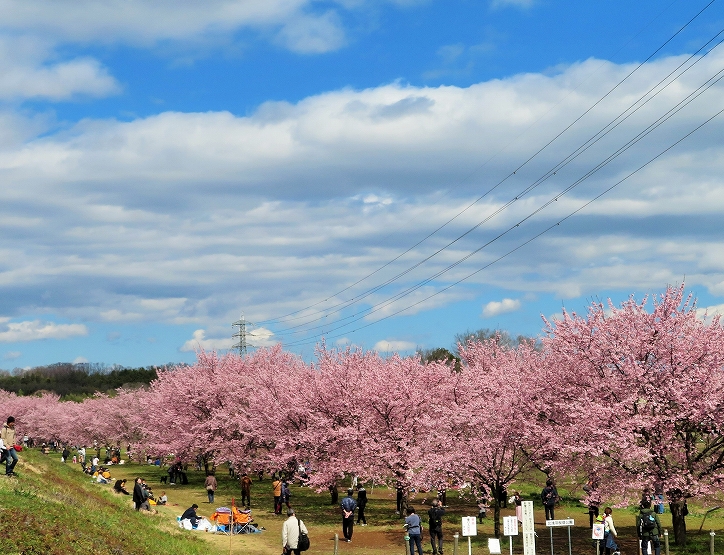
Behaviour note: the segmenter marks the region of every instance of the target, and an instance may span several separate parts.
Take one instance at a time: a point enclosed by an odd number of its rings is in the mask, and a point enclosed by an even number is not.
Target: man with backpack
[[[430,537],[433,555],[443,555],[443,546],[442,517],[445,513],[444,509],[437,498],[432,501],[432,507],[428,511]]]
[[[659,539],[662,534],[662,528],[658,517],[651,507],[651,499],[642,499],[640,507],[640,512],[636,519],[637,534],[641,544],[641,551],[642,555],[649,555],[648,548],[650,541],[655,555],[660,555],[660,541]]]

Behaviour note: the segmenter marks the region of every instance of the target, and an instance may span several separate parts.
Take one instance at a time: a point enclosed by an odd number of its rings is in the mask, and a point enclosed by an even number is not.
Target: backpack
[[[641,536],[646,535],[651,535],[651,532],[656,529],[656,521],[654,516],[651,512],[647,514],[642,514],[640,518],[639,531]]]
[[[435,508],[431,508],[429,515],[429,526],[431,530],[435,530],[442,525],[441,519],[438,510]]]

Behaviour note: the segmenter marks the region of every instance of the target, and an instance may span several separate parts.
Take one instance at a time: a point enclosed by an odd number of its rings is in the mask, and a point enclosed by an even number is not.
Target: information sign
[[[469,517],[462,517],[462,536],[477,536],[477,524],[476,517],[471,516]]]
[[[523,526],[522,524],[523,538],[523,549],[524,555],[535,555],[535,535],[534,522],[533,501],[523,501],[522,506]]]
[[[503,520],[504,536],[518,536],[518,521],[516,516],[503,516]]]
[[[574,519],[561,519],[559,520],[546,520],[546,527],[557,527],[574,526]]]
[[[592,533],[592,539],[597,540],[603,540],[604,538],[604,524],[599,523],[595,523],[593,526]]]

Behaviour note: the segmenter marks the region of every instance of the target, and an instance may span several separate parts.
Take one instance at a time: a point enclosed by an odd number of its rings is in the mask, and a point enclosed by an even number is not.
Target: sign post
[[[592,538],[596,543],[596,554],[601,555],[603,551],[601,544],[605,534],[604,527],[604,523],[594,523],[592,530]]]
[[[507,516],[503,517],[503,521],[504,535],[509,537],[509,549],[510,555],[512,555],[513,551],[513,536],[518,536],[518,525],[517,516]]]
[[[523,539],[523,547],[524,555],[535,555],[535,535],[534,522],[533,501],[522,501],[522,511],[523,521],[522,525]]]
[[[462,535],[468,538],[468,555],[472,555],[471,540],[471,536],[477,536],[477,524],[476,517],[472,516],[470,517],[462,517]]]
[[[574,519],[568,518],[569,519],[550,520],[546,520],[546,525],[550,530],[551,555],[553,555],[553,527],[567,527],[568,531],[568,547],[569,555],[571,555],[571,527],[575,525]]]

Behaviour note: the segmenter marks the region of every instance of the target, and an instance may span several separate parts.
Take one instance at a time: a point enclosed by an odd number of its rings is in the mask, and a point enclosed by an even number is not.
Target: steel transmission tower
[[[247,324],[254,325],[250,322],[247,322],[242,314],[239,321],[233,323],[231,327],[238,327],[239,329],[238,333],[233,334],[232,338],[237,341],[232,348],[239,350],[239,354],[243,356],[243,355],[247,354],[247,332],[246,328]]]

